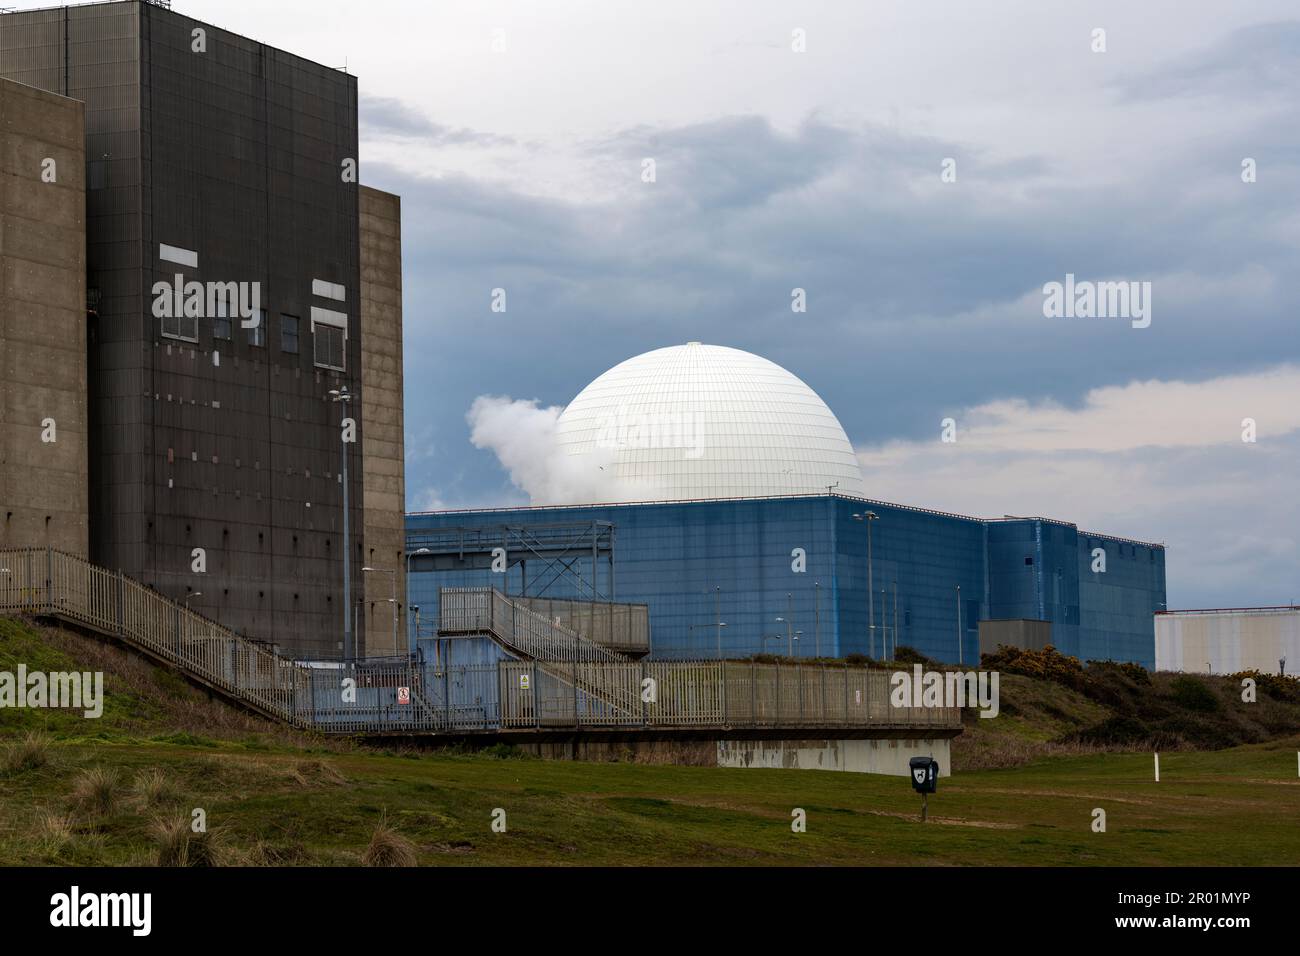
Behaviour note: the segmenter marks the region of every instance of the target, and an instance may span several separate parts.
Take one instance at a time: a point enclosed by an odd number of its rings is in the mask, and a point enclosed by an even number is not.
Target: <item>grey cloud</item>
[[[1184,96],[1214,95],[1235,98],[1286,97],[1294,109],[1296,92],[1300,85],[1300,21],[1290,20],[1246,26],[1228,35],[1201,52],[1184,56],[1150,71],[1126,79],[1118,85],[1125,96],[1135,99],[1161,99]]]
[[[438,146],[464,145],[486,147],[512,145],[515,141],[510,137],[463,128],[453,128],[434,122],[422,113],[398,99],[361,94],[359,105],[360,133],[390,137],[416,139]]]

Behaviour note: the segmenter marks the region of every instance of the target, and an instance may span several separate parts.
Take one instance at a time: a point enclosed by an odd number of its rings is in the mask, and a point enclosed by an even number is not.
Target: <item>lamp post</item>
[[[959,664],[963,664],[963,635],[961,601],[961,588],[959,584],[956,587],[957,623],[957,644]]]
[[[867,522],[868,555],[868,586],[869,608],[869,650],[873,658],[875,653],[874,632],[875,628],[874,619],[873,563],[872,558],[872,522],[878,519],[879,515],[871,511],[866,511],[860,514],[856,513],[851,516],[856,520]]]
[[[189,610],[189,603],[192,598],[202,596],[202,592],[195,591],[187,593],[187,594],[184,600],[184,604],[187,611]]]
[[[820,659],[820,583],[815,581],[815,626],[814,630],[815,634],[815,658]]]
[[[712,624],[688,624],[688,635],[692,635],[695,628],[700,627],[712,627],[716,630],[717,636],[717,657],[721,661],[721,629],[728,626],[726,622],[717,621]]]
[[[776,617],[775,622],[782,622],[787,623],[788,657],[793,657],[793,636],[792,621],[784,617]]]
[[[350,567],[350,540],[348,486],[348,444],[346,430],[346,425],[348,418],[348,405],[353,396],[345,384],[338,389],[329,390],[330,401],[341,404],[340,438],[341,442],[342,468],[341,472],[343,523],[343,608],[344,628],[343,651],[344,659],[349,660],[353,658],[351,614]]]
[[[411,636],[409,632],[410,616],[409,610],[417,613],[414,638],[417,642],[419,637],[418,624],[418,607],[411,604],[412,583],[412,557],[433,553],[430,548],[422,547],[406,554],[406,583],[408,614],[408,655],[412,648]]]
[[[391,596],[389,600],[393,608],[393,629],[392,634],[394,651],[396,652],[398,632],[398,616],[395,585],[396,570],[368,567],[363,567],[361,572],[385,573],[390,575],[391,591]]]
[[[716,629],[717,659],[722,660],[721,643],[721,631],[722,625],[720,613],[720,586],[715,586],[714,590],[715,594],[715,617]]]

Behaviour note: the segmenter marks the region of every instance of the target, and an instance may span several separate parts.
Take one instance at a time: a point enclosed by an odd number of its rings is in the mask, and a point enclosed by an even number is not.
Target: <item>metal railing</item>
[[[194,612],[118,572],[104,570],[76,556],[48,549],[0,550],[0,611],[59,619],[88,627],[143,650],[264,714],[302,728],[331,733],[444,733],[559,728],[589,729],[684,728],[956,730],[961,724],[957,708],[891,707],[889,672],[828,664],[764,664],[746,661],[628,661],[589,643],[537,627],[532,612],[466,589],[454,615],[483,615],[513,642],[548,656],[455,667],[406,660],[362,661],[336,666],[313,666],[281,655]],[[554,656],[569,648],[588,657],[564,660]]]
[[[510,596],[510,600],[551,621],[556,622],[587,639],[605,648],[624,655],[645,655],[651,650],[648,605],[563,599],[544,597]]]
[[[572,629],[532,610],[519,601],[491,588],[442,588],[439,592],[439,633],[489,633],[506,646],[531,659],[556,662],[595,661],[617,662],[627,658],[584,637]]]

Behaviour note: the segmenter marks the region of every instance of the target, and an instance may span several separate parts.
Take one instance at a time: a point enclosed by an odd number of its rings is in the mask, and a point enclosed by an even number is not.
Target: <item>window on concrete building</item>
[[[213,339],[231,340],[232,336],[232,325],[227,297],[223,291],[217,291],[215,301],[216,311],[213,317]]]
[[[281,315],[281,349],[282,353],[299,354],[299,317],[288,315]]]
[[[198,318],[193,316],[188,317],[187,316],[162,317],[162,336],[194,342],[198,342]]]
[[[346,357],[347,316],[338,312],[312,307],[312,325],[314,356],[314,365],[321,367],[343,371],[346,366]]]
[[[264,347],[266,343],[266,315],[264,310],[257,309],[250,320],[256,323],[247,327],[248,341],[251,346]]]

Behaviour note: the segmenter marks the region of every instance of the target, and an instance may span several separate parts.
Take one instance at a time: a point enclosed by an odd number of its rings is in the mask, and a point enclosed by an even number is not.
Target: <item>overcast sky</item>
[[[751,350],[791,369],[826,399],[860,452],[868,494],[887,500],[984,516],[1044,514],[1095,530],[1167,543],[1170,606],[1232,606],[1300,601],[1300,330],[1300,17],[1294,2],[1094,2],[788,2],[469,2],[176,0],[175,9],[359,75],[363,181],[403,195],[408,509],[526,503],[489,446],[472,446],[467,412],[480,395],[560,408],[604,369],[647,349],[697,340]],[[1137,329],[1125,318],[1045,318],[1043,286],[1070,273],[1082,280],[1151,282],[1151,326]],[[791,313],[792,288],[807,289],[808,313]],[[491,289],[507,289],[507,313],[490,311]],[[940,421],[955,418],[959,440],[941,443]],[[1242,419],[1257,421],[1257,442],[1242,442]],[[656,160],[656,182],[641,182],[642,159]],[[956,182],[941,181],[943,159],[956,160]],[[1244,159],[1255,161],[1256,182],[1243,182]],[[792,50],[794,30],[805,31],[806,52]]]

